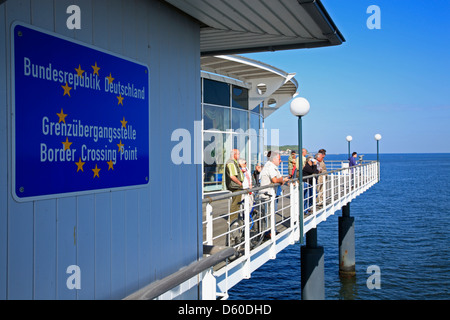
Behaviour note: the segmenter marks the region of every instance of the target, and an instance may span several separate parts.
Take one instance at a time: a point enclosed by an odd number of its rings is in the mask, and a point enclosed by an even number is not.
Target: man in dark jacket
[[[357,152],[353,152],[351,157],[347,160],[349,160],[349,167],[352,167],[357,165],[356,156],[357,158]],[[354,168],[352,168],[350,169],[351,175],[351,186],[355,185],[354,184]]]
[[[303,179],[304,195],[304,210],[305,214],[309,212],[311,209],[313,201],[313,181],[314,177],[310,177],[310,178]],[[318,174],[317,164],[316,166],[317,161],[312,157],[308,156],[305,161],[305,165],[302,172],[304,177],[310,176],[314,174]]]

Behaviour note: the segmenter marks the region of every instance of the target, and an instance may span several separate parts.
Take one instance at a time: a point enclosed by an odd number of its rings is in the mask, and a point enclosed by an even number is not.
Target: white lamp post
[[[302,153],[302,117],[308,113],[310,109],[310,104],[305,98],[301,97],[295,97],[290,104],[290,110],[293,115],[298,117],[298,145],[299,151],[298,149],[299,157]],[[302,169],[298,167],[299,177],[299,207],[300,229],[300,240],[303,244],[303,216],[304,216],[303,212],[304,208],[303,199],[303,181],[302,183],[303,178]],[[301,163],[299,160],[299,164]]]
[[[382,136],[379,134],[375,134],[375,136],[374,137],[377,142],[377,159],[378,175],[378,181],[380,181],[380,171],[379,154],[379,140],[381,140]]]
[[[350,143],[352,140],[352,136],[348,135],[346,138],[346,139],[348,142],[348,158],[350,161],[350,151],[351,153],[350,147]]]

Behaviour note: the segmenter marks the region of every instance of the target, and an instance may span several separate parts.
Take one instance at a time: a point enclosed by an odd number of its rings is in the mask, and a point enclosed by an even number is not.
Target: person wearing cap
[[[303,180],[304,194],[304,213],[306,214],[310,209],[312,205],[313,197],[313,186],[312,188],[313,182],[314,177],[309,177],[311,178],[304,178]],[[318,172],[316,164],[317,162],[312,156],[308,156],[305,160],[305,165],[302,170],[303,176],[304,177],[310,176],[314,174],[317,174]]]
[[[317,168],[318,168],[319,173],[323,173],[327,172],[327,169],[325,164],[324,159],[326,155],[326,150],[324,149],[320,149],[316,155],[316,159],[318,162]],[[325,180],[324,175],[320,175],[318,179],[317,192],[318,193],[317,204],[319,207],[323,206],[323,198],[324,182]]]

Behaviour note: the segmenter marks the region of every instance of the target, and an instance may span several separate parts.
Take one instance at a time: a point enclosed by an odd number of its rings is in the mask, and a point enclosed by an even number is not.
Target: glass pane
[[[258,136],[254,135],[250,135],[250,143],[251,149],[250,156],[251,168],[251,172],[253,172],[254,171],[257,164],[260,164],[260,155],[259,146],[260,140]]]
[[[230,128],[230,109],[226,108],[204,105],[203,110],[204,130],[217,130],[224,131]]]
[[[259,114],[260,112],[261,109],[262,111],[262,107],[263,103],[261,103],[257,105],[250,111],[255,112]]]
[[[248,110],[248,89],[243,88],[236,86],[232,85],[232,107]]]
[[[225,159],[226,154],[225,141],[226,135],[222,133],[216,133],[206,132],[203,134],[204,140],[204,147],[203,151],[204,163],[204,173],[203,177],[204,185],[204,192],[218,191],[223,190],[223,176],[224,164],[227,159]]]
[[[241,129],[243,133],[244,132],[248,130],[248,112],[234,109],[232,111],[232,129],[235,130]]]
[[[212,80],[207,79],[203,79],[203,102],[217,105],[230,106],[230,88],[228,84]]]
[[[257,134],[258,134],[260,127],[260,115],[258,114],[250,113],[250,128],[255,130],[254,133]]]
[[[249,139],[248,135],[244,134],[233,134],[232,148],[234,149],[238,149],[240,153],[240,158],[245,159],[248,163],[249,159]]]

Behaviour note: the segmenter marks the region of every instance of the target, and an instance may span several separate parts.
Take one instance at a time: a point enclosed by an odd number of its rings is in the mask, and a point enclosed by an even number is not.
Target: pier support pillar
[[[324,251],[323,247],[317,245],[317,228],[314,228],[306,233],[306,245],[301,247],[301,290],[302,300],[325,300],[324,268]]]
[[[339,246],[339,272],[340,276],[345,277],[354,277],[356,273],[355,270],[355,240],[354,221],[354,217],[350,217],[350,202],[348,204],[342,207],[342,217],[339,217],[338,222]]]

